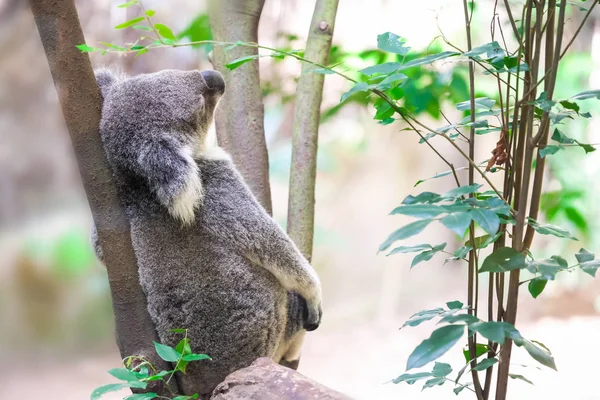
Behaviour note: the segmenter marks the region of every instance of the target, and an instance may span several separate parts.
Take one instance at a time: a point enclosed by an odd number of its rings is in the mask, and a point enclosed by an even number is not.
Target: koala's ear
[[[105,98],[110,88],[122,78],[112,70],[106,68],[102,68],[95,70],[95,76],[101,92],[102,97]]]

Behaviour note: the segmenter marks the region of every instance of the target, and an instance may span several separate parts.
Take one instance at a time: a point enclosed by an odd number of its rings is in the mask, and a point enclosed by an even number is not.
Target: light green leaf
[[[498,42],[494,41],[480,46],[478,46],[464,53],[464,56],[470,57],[477,56],[483,54],[488,54],[492,53],[491,57],[494,55],[492,54],[498,51],[496,50],[501,50],[501,48]]]
[[[209,356],[205,354],[189,354],[182,357],[183,362],[184,361],[192,361],[207,360],[211,360],[213,359]]]
[[[359,92],[364,92],[369,90],[369,86],[367,83],[363,82],[359,82],[354,86],[347,92],[343,94],[340,100],[340,103],[344,101],[353,94]]]
[[[415,196],[409,195],[403,200],[402,204],[406,204],[427,203],[433,203],[437,202],[441,200],[441,196],[439,194],[431,192],[423,192]]]
[[[431,219],[424,219],[408,224],[392,233],[384,243],[380,246],[379,251],[386,251],[395,241],[406,239],[415,235],[423,231],[432,221]]]
[[[132,381],[138,381],[138,378],[135,374],[135,373],[128,369],[124,368],[113,368],[108,371],[109,374],[120,380],[129,382]]]
[[[464,325],[449,325],[440,328],[434,331],[431,336],[416,347],[409,357],[407,364],[407,370],[421,367],[438,358],[444,354],[458,342],[464,333]]]
[[[597,270],[600,266],[600,260],[591,260],[593,261],[589,261],[581,263],[580,266],[583,271],[587,273],[593,277],[595,277],[596,272]]]
[[[198,399],[199,395],[197,394],[195,394],[191,396],[177,396],[172,399],[173,400],[187,400]]]
[[[581,248],[578,253],[574,254],[578,262],[581,263],[594,260],[595,258],[595,254],[583,248]]]
[[[419,372],[421,373],[408,374],[410,373],[405,373],[399,376],[392,381],[395,384],[402,383],[400,382],[405,382],[410,385],[411,385],[420,380],[428,378],[432,376],[433,375],[429,372]]]
[[[388,74],[394,72],[399,68],[401,64],[396,62],[389,62],[385,63],[379,64],[365,68],[358,71],[368,76],[376,74]]]
[[[133,0],[119,5],[118,4],[117,8],[127,8],[133,5],[138,4],[138,0]]]
[[[491,235],[496,235],[500,225],[500,221],[498,217],[495,212],[486,209],[478,208],[474,208],[469,211],[472,217],[485,231]]]
[[[422,390],[436,386],[440,386],[444,384],[446,382],[445,378],[441,377],[435,377],[437,378],[433,378],[426,381],[422,389]]]
[[[513,379],[520,380],[521,380],[532,385],[534,385],[533,382],[532,382],[526,378],[522,375],[516,374],[509,374],[509,377]]]
[[[146,16],[151,17],[155,15],[155,10],[148,9],[145,13]]]
[[[145,18],[143,17],[138,17],[125,22],[114,27],[114,29],[122,29],[130,27],[137,24],[138,23],[145,20]]]
[[[489,349],[488,345],[484,344],[477,343],[475,347],[475,358],[478,358],[488,352]],[[463,355],[467,364],[466,367],[468,367],[471,360],[470,353],[470,352],[467,347],[467,349],[463,350]],[[455,382],[459,382],[458,381],[460,377],[458,377]]]
[[[543,291],[545,288],[548,281],[546,279],[540,278],[536,278],[532,280],[531,280],[528,285],[528,289],[533,298],[537,298]]]
[[[467,383],[469,384],[461,385],[460,385],[454,388],[453,391],[456,395],[460,394],[463,390],[471,385],[471,383]]]
[[[557,370],[554,359],[551,353],[545,349],[541,348],[535,344],[528,340],[522,338],[514,340],[514,342],[517,346],[522,347],[529,353],[529,355],[541,364],[555,370]]]
[[[481,109],[488,110],[492,109],[495,104],[495,100],[485,97],[476,98],[474,103],[476,111]],[[456,108],[461,111],[466,111],[471,109],[471,104],[470,100],[456,104]]]
[[[386,32],[386,33],[378,35],[377,40],[377,46],[380,50],[397,54],[402,56],[406,55],[410,48],[403,45],[407,40],[403,38],[390,32]]]
[[[473,366],[473,370],[478,371],[483,371],[489,368],[498,362],[498,359],[494,358],[487,358],[479,362],[474,368]]]
[[[128,387],[127,384],[123,384],[119,383],[120,384],[108,384],[95,389],[92,393],[91,396],[91,400],[95,400],[99,399],[105,394],[111,392],[120,390],[124,388]]]
[[[394,209],[390,214],[394,215],[398,214],[411,216],[417,218],[430,218],[438,216],[438,215],[446,212],[444,206],[433,204],[412,204],[408,205],[402,205]]]
[[[429,250],[421,253],[415,256],[412,261],[410,267],[411,269],[417,265],[422,262],[429,261],[437,252],[435,251]]]
[[[225,64],[225,67],[229,69],[230,70],[234,70],[244,64],[257,59],[261,56],[258,55],[252,55],[248,56],[242,57],[232,61],[232,62]]]
[[[458,213],[453,213],[446,216],[441,219],[441,223],[449,229],[461,237],[463,236],[471,221],[471,215],[467,212],[456,212]]]
[[[394,86],[395,86],[396,83],[405,81],[408,77],[405,75],[401,73],[395,73],[388,76],[383,80],[376,85],[377,89],[382,90],[387,90]]]
[[[173,33],[171,29],[167,26],[163,24],[155,24],[154,27],[163,38],[174,41],[176,40],[176,36]]]
[[[388,255],[387,253],[388,256],[396,254],[403,253],[420,252],[424,250],[431,250],[432,246],[428,244],[418,244],[420,245],[406,246],[401,246],[394,248]]]
[[[158,355],[164,360],[170,362],[175,362],[179,360],[183,355],[173,348],[169,346],[155,342],[154,343],[155,349]]]
[[[170,329],[169,332],[176,333],[186,333],[187,329],[179,328],[173,328],[175,329]]]
[[[528,267],[524,255],[509,247],[500,247],[487,257],[484,261],[482,266],[478,272],[505,272],[517,269],[522,269]]]
[[[480,184],[474,184],[472,185],[468,185],[459,187],[449,191],[442,195],[443,198],[448,199],[452,199],[469,194],[477,192],[480,187],[481,189],[482,185]]]
[[[424,310],[412,315],[409,320],[408,320],[402,325],[401,329],[407,326],[414,327],[419,325],[423,322],[428,321],[442,314],[445,310],[442,308],[435,308],[437,309]]]
[[[101,49],[91,47],[85,44],[76,45],[76,47],[81,51],[85,53],[96,52],[101,51]]]
[[[153,31],[152,30],[150,27],[142,25],[135,25],[131,27],[134,29],[141,30],[149,32]]]
[[[548,155],[552,155],[556,153],[560,150],[564,149],[564,147],[562,146],[550,145],[546,145],[546,146],[540,149],[539,150],[539,154],[541,158],[543,158]]]
[[[398,70],[403,70],[411,67],[418,66],[426,64],[430,64],[436,61],[455,56],[459,55],[461,53],[450,51],[446,51],[444,52],[430,55],[410,61],[402,65]]]
[[[529,263],[528,270],[535,274],[539,274],[542,279],[549,280],[554,280],[557,273],[568,268],[568,263],[562,258],[558,256],[554,256],[549,259],[535,260]]]
[[[597,98],[595,99],[600,99],[600,90],[588,90],[590,91],[585,91],[578,94],[572,97],[571,98],[571,99],[578,100],[583,100]]]
[[[577,241],[578,239],[572,236],[568,231],[556,226],[548,224],[542,224],[530,218],[527,218],[527,223],[537,232],[544,235],[552,235],[561,238],[566,238]]]
[[[433,376],[436,377],[445,377],[451,373],[452,369],[450,365],[446,363],[435,362],[432,372]]]

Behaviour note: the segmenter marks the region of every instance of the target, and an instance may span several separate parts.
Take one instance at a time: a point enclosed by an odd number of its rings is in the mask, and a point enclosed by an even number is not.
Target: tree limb
[[[147,309],[146,299],[139,282],[137,264],[131,240],[129,223],[119,198],[105,154],[99,132],[101,113],[101,98],[89,57],[77,49],[75,45],[85,43],[84,37],[73,0],[29,0],[47,58],[79,167],[82,180],[93,217],[107,270],[115,316],[117,341],[122,356],[142,355],[151,361],[158,368],[168,370],[170,366],[155,355],[152,341],[159,341]]]
[[[256,59],[230,72],[224,65],[229,61],[242,57],[258,54],[258,48],[239,46],[226,52],[222,46],[215,46],[213,52],[213,65],[225,78],[227,89],[216,112],[216,127],[219,144],[231,154],[237,168],[262,206],[271,214],[272,209],[268,169],[269,163],[264,131],[264,109],[259,74],[259,65]],[[257,43],[259,21],[265,0],[212,0],[209,5],[209,14],[212,33],[216,41],[231,42],[243,41]]]
[[[315,186],[318,142],[318,130],[320,119],[320,110],[325,75],[309,72],[314,66],[308,63],[303,63],[302,70],[298,85],[295,106],[290,176],[287,229],[290,236],[307,259],[311,260],[313,245],[314,221]],[[304,57],[312,62],[327,65],[331,46],[336,14],[339,0],[317,0],[311,23]]]

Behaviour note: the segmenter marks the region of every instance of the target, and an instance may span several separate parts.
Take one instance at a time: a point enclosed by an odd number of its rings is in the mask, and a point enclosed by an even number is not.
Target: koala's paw
[[[190,225],[195,220],[195,212],[197,208],[201,203],[203,198],[203,187],[197,166],[192,160],[186,173],[181,190],[173,198],[168,207],[169,214],[178,219],[185,225]]]
[[[304,321],[303,328],[308,331],[312,331],[316,330],[319,326],[321,322],[322,315],[322,311],[321,296],[319,295],[311,299],[306,299],[306,306],[305,311],[303,317]]]

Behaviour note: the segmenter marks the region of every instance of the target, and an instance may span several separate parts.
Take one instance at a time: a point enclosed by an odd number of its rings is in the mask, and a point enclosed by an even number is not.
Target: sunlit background
[[[94,258],[88,239],[91,218],[40,40],[29,9],[11,7],[12,1],[0,0],[0,360],[0,399],[84,400],[95,387],[115,381],[104,371],[119,366],[120,358],[114,341],[112,312],[105,270]],[[351,87],[339,77],[327,75],[320,133],[317,186],[314,266],[323,280],[324,316],[322,327],[307,336],[299,372],[357,399],[455,399],[449,385],[420,392],[422,387],[385,383],[404,372],[408,355],[430,332],[432,324],[398,330],[413,312],[442,305],[449,300],[465,300],[466,267],[439,256],[410,270],[411,256],[376,254],[381,241],[410,218],[387,215],[407,195],[425,190],[440,192],[453,188],[450,178],[429,180],[414,188],[416,182],[447,170],[445,164],[399,123],[383,126],[372,120],[373,111],[361,96],[354,96],[342,107],[337,107],[341,94]],[[529,338],[541,341],[553,351],[559,372],[541,368],[520,349],[515,349],[515,372],[535,382],[510,381],[509,398],[600,399],[597,384],[600,349],[600,281],[580,273],[563,274],[535,301],[523,288],[518,328]],[[389,31],[405,37],[416,53],[446,48],[440,33],[459,47],[465,48],[461,0],[398,1],[390,0],[341,0],[336,24],[332,62],[343,61],[350,71],[376,63],[378,56],[365,50],[375,50],[377,34]],[[542,258],[558,253],[571,260],[580,247],[600,251],[599,187],[600,151],[583,157],[583,150],[573,147],[550,159],[542,208],[545,221],[568,228],[580,241],[571,242],[539,237],[532,253]],[[300,65],[294,60],[279,61],[265,58],[260,61],[275,218],[285,224],[294,96]],[[468,98],[465,63],[441,62],[414,75],[411,99],[420,116],[430,126],[447,125],[439,111],[453,122],[464,116],[453,105]],[[557,99],[600,86],[600,13],[595,13],[566,57],[558,76]],[[258,36],[264,45],[295,49],[303,47],[313,9],[313,2],[294,0],[266,0]],[[165,68],[210,69],[209,47],[156,50],[139,57],[92,54],[93,66],[116,66],[131,74],[156,71]],[[137,33],[112,29],[139,11],[116,8],[121,0],[76,1],[88,44],[134,42]],[[211,38],[203,0],[145,1],[146,5],[156,10],[156,20],[168,24],[187,41]],[[590,111],[593,117],[585,122],[568,122],[564,128],[570,136],[591,143],[600,143],[599,119],[600,103],[588,100],[581,111]],[[473,31],[476,45],[489,42],[493,1],[477,1]],[[461,240],[439,225],[433,225],[408,244],[446,242],[455,249]],[[477,162],[486,161],[498,138],[493,133],[480,139]],[[569,38],[583,15],[576,7],[569,7],[566,34]],[[441,139],[432,141],[459,167],[467,164]],[[464,361],[458,347],[440,359],[459,368]],[[494,80],[477,87],[478,94],[495,93]],[[119,400],[124,392],[104,397]]]

